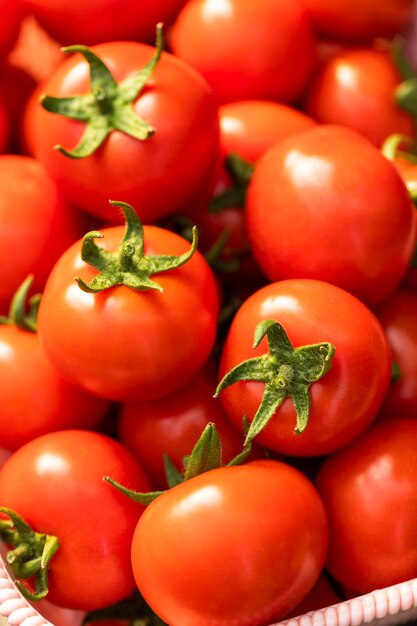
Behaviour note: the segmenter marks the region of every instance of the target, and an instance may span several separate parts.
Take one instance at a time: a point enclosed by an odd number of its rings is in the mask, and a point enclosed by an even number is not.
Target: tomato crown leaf
[[[264,428],[287,397],[292,399],[296,413],[296,423],[295,432],[300,435],[307,427],[310,411],[310,400],[309,387],[323,376],[330,369],[335,351],[335,347],[330,342],[325,342],[294,348],[283,327],[278,321],[266,319],[260,322],[255,329],[254,338],[254,348],[258,347],[263,338],[267,336],[268,346],[268,353],[245,361],[237,365],[225,375],[219,383],[215,393],[215,398],[227,387],[239,381],[256,381],[266,383],[262,399],[246,435],[245,444],[250,443]]]
[[[64,52],[72,53],[77,52],[83,55],[89,66],[90,74],[91,92],[87,94],[68,97],[57,97],[46,95],[41,96],[40,103],[47,111],[85,123],[86,127],[79,142],[71,151],[57,144],[55,148],[68,157],[77,159],[89,157],[101,146],[113,130],[117,130],[142,141],[147,139],[155,133],[155,129],[133,110],[132,105],[148,81],[158,63],[162,53],[163,45],[162,24],[157,24],[156,29],[156,47],[155,54],[145,66],[119,83],[115,80],[110,71],[101,59],[87,46],[76,45],[63,48]]]
[[[33,332],[37,332],[37,315],[40,303],[41,294],[36,294],[28,299],[28,294],[33,281],[33,275],[29,275],[23,282],[13,296],[7,316],[0,316],[0,324],[14,325],[21,329]],[[28,302],[29,307],[26,306]]]
[[[391,47],[391,55],[396,66],[403,80],[396,88],[394,92],[394,99],[397,105],[412,117],[416,122],[417,116],[417,77],[416,73],[408,61],[404,50],[405,46],[405,40],[402,36],[398,36],[393,39]]]
[[[254,172],[254,166],[248,161],[236,153],[231,153],[226,156],[224,163],[226,169],[230,175],[233,184],[217,195],[211,200],[208,206],[208,211],[212,213],[216,213],[231,207],[243,207],[245,203],[247,188]]]
[[[0,519],[0,537],[7,545],[13,547],[6,553],[6,561],[11,566],[13,573],[16,577],[15,583],[21,593],[30,601],[35,601],[46,597],[48,590],[48,569],[50,561],[60,546],[58,539],[54,536],[36,532],[14,511],[0,505],[0,512],[9,519]],[[31,590],[18,579],[34,578],[35,584],[35,592]]]
[[[178,268],[187,262],[192,256],[197,248],[198,236],[196,227],[193,228],[193,237],[190,249],[182,255],[162,255],[144,256],[144,233],[142,223],[134,209],[127,203],[116,201],[109,201],[112,205],[118,207],[123,211],[126,222],[126,228],[124,236],[116,252],[110,252],[96,245],[95,240],[103,238],[103,234],[97,231],[91,231],[84,236],[82,244],[81,254],[82,260],[100,272],[88,284],[79,277],[74,278],[83,291],[96,293],[117,285],[123,285],[141,291],[149,289],[163,291],[162,287],[155,281],[150,278],[151,275]]]

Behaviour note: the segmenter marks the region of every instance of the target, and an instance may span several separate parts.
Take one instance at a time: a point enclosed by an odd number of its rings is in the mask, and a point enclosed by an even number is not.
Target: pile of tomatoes
[[[71,0],[0,0],[0,535],[8,565],[19,589],[56,626],[87,624],[197,626],[262,626],[417,576],[417,281],[416,277],[417,91],[412,31],[413,0]]]

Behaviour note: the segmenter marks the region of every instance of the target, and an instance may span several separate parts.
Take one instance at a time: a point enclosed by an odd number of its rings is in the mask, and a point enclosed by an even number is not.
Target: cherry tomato
[[[302,0],[308,10],[315,27],[322,34],[331,38],[355,41],[364,41],[379,37],[391,38],[403,29],[411,18],[413,7],[413,0],[336,0]]]
[[[23,6],[21,0],[0,0],[0,59],[3,60],[12,49],[16,42],[18,36],[22,18],[23,16]]]
[[[68,430],[44,435],[24,445],[7,460],[0,471],[0,501],[2,505],[16,511],[34,530],[56,536],[61,546],[50,561],[48,599],[61,606],[83,610],[103,608],[124,598],[134,590],[134,582],[130,561],[130,548],[133,531],[144,508],[127,498],[103,480],[103,476],[110,475],[116,480],[140,491],[149,491],[150,484],[138,462],[120,443],[103,435],[87,431]]]
[[[12,296],[30,273],[35,274],[34,290],[41,290],[54,263],[66,248],[80,237],[85,224],[79,213],[67,205],[60,196],[56,186],[41,164],[33,158],[17,155],[0,155],[0,220],[2,226],[0,230],[0,312],[6,312]]]
[[[118,285],[97,293],[90,293],[80,289],[73,277],[78,276],[87,283],[98,275],[98,271],[81,259],[81,242],[77,242],[64,253],[51,272],[43,293],[38,316],[38,327],[41,340],[48,357],[63,377],[91,393],[117,401],[136,400],[146,401],[171,393],[189,381],[205,362],[212,350],[216,333],[219,302],[217,286],[209,266],[198,251],[181,267],[158,274],[155,279],[163,290],[148,288],[144,290]],[[185,254],[190,248],[190,244],[177,234],[155,226],[144,226],[144,251],[146,256]],[[124,226],[114,226],[102,230],[102,247],[108,251],[115,251],[123,238]]]
[[[331,574],[345,586],[357,592],[364,593],[414,578],[417,574],[417,420],[410,418],[402,418],[398,413],[394,419],[385,420],[375,424],[356,442],[325,460],[317,476],[316,483],[325,505],[329,517],[330,531],[330,543],[326,565]]]
[[[355,131],[339,126],[321,125],[290,137],[276,144],[259,160],[248,189],[246,212],[248,232],[253,254],[260,267],[271,281],[288,278],[312,278],[326,281],[342,287],[369,304],[376,304],[394,291],[401,281],[409,265],[413,253],[416,227],[414,209],[405,186],[392,164],[366,139]]]
[[[336,348],[331,366],[321,379],[310,385],[310,414],[307,426],[301,434],[295,433],[296,413],[292,399],[287,397],[254,441],[277,452],[298,456],[315,456],[329,453],[351,442],[368,427],[377,414],[389,385],[391,374],[391,358],[387,340],[380,324],[372,312],[359,300],[347,292],[333,285],[319,281],[304,279],[292,279],[269,284],[256,292],[243,303],[233,320],[223,348],[220,366],[220,378],[241,362],[266,353],[266,339],[262,340],[257,349],[253,348],[255,328],[261,320],[272,319],[281,324],[294,348],[328,341]],[[219,397],[228,416],[238,428],[242,428],[243,415],[251,422],[259,406],[265,390],[265,383],[258,380],[241,380],[221,391]]]
[[[111,130],[102,144],[89,156],[71,158],[52,148],[58,144],[65,150],[72,151],[78,143],[87,127],[85,122],[47,111],[39,104],[30,106],[27,111],[26,127],[29,131],[29,145],[68,199],[87,212],[114,223],[118,215],[109,209],[108,200],[125,201],[137,207],[143,222],[152,222],[172,212],[178,211],[182,204],[191,200],[204,185],[217,157],[218,147],[218,115],[210,89],[202,77],[180,60],[167,53],[163,54],[149,80],[127,111],[130,119],[124,122],[132,128],[140,124],[139,117],[156,132],[142,140],[118,130]],[[146,44],[127,42],[117,42],[96,46],[92,50],[108,67],[113,78],[96,88],[112,99],[114,88],[107,83],[113,79],[119,83],[139,70],[153,58],[155,50]],[[88,94],[90,82],[88,63],[78,54],[62,63],[43,84],[43,93],[51,97],[69,97]],[[107,103],[110,108],[115,103]]]
[[[322,567],[327,545],[327,522],[321,501],[309,480],[294,467],[275,461],[259,461],[236,467],[225,467],[207,472],[189,480],[166,492],[149,505],[140,519],[134,534],[132,545],[132,564],[139,590],[156,613],[169,624],[187,626],[216,624],[220,626],[255,626],[267,624],[285,614],[301,600],[316,582]]]
[[[394,90],[402,80],[389,51],[378,50],[370,48],[358,48],[340,51],[323,63],[309,89],[305,106],[307,112],[321,123],[340,124],[360,132],[379,148],[388,135],[399,133],[409,136],[413,136],[414,126],[412,120],[394,101]]]
[[[250,0],[225,0],[220,3],[216,0],[191,0],[184,7],[173,24],[170,41],[173,52],[198,70],[212,86],[217,98],[221,103],[254,98],[292,102],[300,96],[306,85],[314,66],[316,55],[315,37],[305,12],[298,1],[290,0],[261,0],[257,2]]]

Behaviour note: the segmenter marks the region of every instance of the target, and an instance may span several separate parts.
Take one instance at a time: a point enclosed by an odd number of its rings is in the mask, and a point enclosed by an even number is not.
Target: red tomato
[[[320,574],[327,547],[327,522],[321,501],[309,480],[291,466],[275,461],[259,461],[241,466],[220,468],[207,472],[185,482],[161,495],[147,507],[135,530],[132,546],[132,564],[138,586],[146,601],[162,619],[173,626],[209,626],[255,626],[267,624],[285,614],[301,600],[312,587]]]
[[[22,4],[21,0],[0,0],[0,59],[5,59],[7,55],[12,49],[16,42],[19,32],[21,21],[23,15]]]
[[[413,0],[336,0],[302,0],[307,8],[317,30],[322,34],[331,38],[351,40],[355,41],[368,40],[379,37],[391,38],[406,26],[407,21],[411,19],[413,7]]]
[[[157,488],[166,488],[166,481],[163,455],[167,454],[178,470],[183,470],[183,458],[190,453],[209,421],[215,423],[222,444],[223,462],[227,463],[242,451],[243,441],[242,435],[228,420],[218,402],[212,397],[216,386],[215,373],[206,367],[202,370],[187,384],[175,392],[161,399],[148,402],[126,403],[122,406],[118,424],[118,439],[136,455]]]
[[[260,267],[271,281],[288,278],[312,278],[326,281],[344,288],[371,305],[388,297],[400,283],[409,265],[413,253],[416,227],[414,209],[405,186],[392,164],[366,139],[355,131],[340,126],[322,125],[292,136],[276,144],[258,162],[248,190],[246,212],[248,232],[253,254]]]
[[[81,236],[82,230],[85,225],[76,211],[63,202],[54,183],[39,162],[32,158],[18,155],[0,155],[0,220],[1,224],[0,235],[0,312],[6,312],[12,296],[30,273],[35,274],[34,290],[41,290],[54,263],[66,248]]]
[[[225,0],[221,2],[214,0],[190,0],[181,11],[173,25],[170,41],[174,54],[183,59],[198,70],[212,86],[218,100],[222,103],[253,98],[293,102],[301,95],[313,69],[316,57],[316,41],[305,12],[297,0]]]
[[[62,606],[84,610],[98,609],[121,600],[133,591],[134,583],[130,561],[130,546],[134,529],[143,507],[127,498],[103,480],[103,476],[110,475],[116,480],[140,491],[150,490],[150,484],[138,462],[120,443],[103,435],[87,431],[72,430],[48,434],[33,440],[14,453],[0,469],[0,501],[2,505],[18,512],[34,530],[57,536],[61,546],[50,562],[48,599]]]
[[[256,437],[255,442],[275,451],[296,456],[313,456],[326,454],[347,444],[367,428],[378,412],[390,381],[391,363],[389,347],[381,326],[375,316],[363,303],[347,292],[330,284],[313,280],[293,279],[270,284],[256,292],[243,303],[233,320],[223,348],[220,367],[221,378],[236,365],[266,352],[266,342],[264,338],[257,349],[253,349],[254,331],[260,320],[273,319],[282,325],[294,347],[329,342],[336,348],[330,370],[310,387],[311,406],[308,425],[302,434],[295,434],[296,414],[292,399],[286,398],[262,432]],[[259,381],[240,381],[223,390],[219,397],[227,414],[236,426],[242,428],[243,415],[251,422],[260,404],[266,384]]]
[[[332,605],[341,602],[342,598],[337,593],[326,574],[322,573],[314,586],[304,599],[288,614],[285,617],[285,619],[300,616],[311,611],[315,611]]]
[[[106,42],[111,40],[152,41],[155,33],[155,27],[158,22],[169,23],[187,0],[140,0],[90,0],[86,2],[82,0],[75,0],[71,2],[67,0],[24,0],[29,12],[33,14],[46,31],[62,44],[68,45],[81,43],[87,45]]]
[[[14,450],[36,437],[54,431],[72,428],[92,429],[96,427],[103,417],[108,405],[104,400],[89,394],[62,379],[47,358],[36,334],[13,325],[0,325],[0,376],[2,383],[0,389],[0,441],[3,448]]]
[[[218,292],[212,271],[198,250],[189,261],[177,269],[161,273],[155,277],[163,292],[150,289],[143,291],[121,285],[112,287],[100,293],[88,293],[80,289],[73,276],[79,276],[88,283],[98,272],[81,260],[81,242],[77,242],[66,251],[56,264],[47,281],[39,309],[38,326],[40,337],[48,357],[63,377],[92,393],[114,400],[137,400],[146,401],[171,393],[189,381],[207,359],[212,349],[217,329]],[[144,228],[145,255],[181,255],[189,250],[189,243],[176,234],[155,226],[148,226]],[[124,226],[103,229],[102,248],[114,252],[122,240]]]
[[[117,130],[111,131],[104,143],[90,156],[82,158],[69,158],[53,148],[57,144],[70,151],[76,146],[86,127],[85,123],[45,111],[40,104],[29,107],[26,123],[30,130],[29,145],[68,199],[89,213],[114,222],[117,215],[108,206],[109,199],[124,201],[137,206],[143,222],[152,222],[172,212],[178,211],[182,204],[192,199],[204,184],[217,156],[218,148],[218,115],[210,89],[204,80],[191,68],[168,53],[163,54],[151,77],[133,104],[134,113],[155,129],[155,134],[142,141]],[[119,82],[138,71],[153,58],[154,49],[146,44],[119,42],[100,45],[92,49],[109,68],[115,80]],[[44,94],[55,97],[67,97],[88,93],[90,88],[89,67],[86,61],[78,54],[62,63],[43,85]]]
[[[379,147],[388,136],[394,133],[399,133],[409,136],[413,136],[414,126],[412,120],[396,103],[394,99],[395,88],[400,84],[401,78],[389,51],[376,50],[371,48],[358,48],[339,52],[324,62],[311,85],[307,97],[305,109],[310,115],[322,123],[339,124],[349,127],[359,132]]]
[[[382,409],[384,413],[392,415],[417,416],[417,327],[416,323],[417,315],[417,293],[403,289],[399,289],[376,307],[374,311],[382,325],[391,347],[394,361],[399,367],[399,376],[391,385],[385,398]]]
[[[330,526],[330,544],[326,565],[332,575],[346,587],[361,593],[399,583],[417,577],[417,420],[400,417],[377,423],[350,446],[325,460],[317,477],[317,485],[328,513]]]

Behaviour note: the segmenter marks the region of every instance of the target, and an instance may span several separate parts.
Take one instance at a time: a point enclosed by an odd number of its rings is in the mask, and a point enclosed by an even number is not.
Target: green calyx
[[[190,455],[183,459],[184,467],[184,471],[180,473],[167,456],[164,459],[169,488],[173,488],[179,484],[210,470],[223,467],[221,441],[214,423],[209,423],[204,429],[202,434],[195,445]],[[137,492],[127,488],[115,481],[110,477],[107,476],[103,479],[108,482],[134,501],[146,506],[166,491],[160,491],[144,493]],[[243,446],[242,452],[229,462],[226,466],[234,466],[243,463],[248,457],[251,451],[251,443],[249,442]]]
[[[63,98],[46,95],[41,96],[40,103],[46,110],[78,121],[85,122],[86,128],[77,146],[73,149],[69,150],[59,145],[54,147],[66,156],[73,158],[85,158],[94,153],[104,142],[110,133],[115,129],[140,140],[146,140],[155,133],[155,129],[137,115],[132,106],[149,79],[159,61],[163,47],[162,24],[158,24],[156,28],[156,51],[151,60],[142,68],[119,83],[116,82],[106,65],[87,46],[77,45],[66,47],[62,51],[71,53],[76,52],[81,53],[89,64],[90,71],[91,93]]]
[[[403,37],[397,35],[392,42],[391,51],[392,57],[397,68],[403,80],[396,88],[394,94],[394,99],[398,106],[414,118],[415,122],[417,119],[417,76],[414,70],[409,63],[404,52],[405,41]]]
[[[254,169],[253,165],[235,153],[230,153],[225,159],[225,167],[229,174],[232,180],[232,186],[213,198],[209,204],[208,211],[213,213],[218,212],[227,208],[236,207],[243,207],[245,203],[247,188],[252,177]]]
[[[10,325],[14,325],[23,330],[34,332],[36,332],[37,328],[36,322],[38,309],[40,304],[41,294],[36,294],[28,300],[28,294],[33,281],[33,275],[29,275],[18,289],[12,299],[8,315],[6,316],[0,316],[0,324]],[[27,301],[29,306],[26,305]]]
[[[104,237],[99,231],[91,231],[83,237],[81,256],[84,261],[99,271],[92,281],[88,284],[78,277],[75,278],[80,288],[87,292],[96,293],[117,285],[124,285],[133,289],[140,290],[152,289],[162,291],[162,287],[158,283],[151,279],[151,275],[175,269],[186,263],[193,255],[197,247],[198,238],[197,229],[193,227],[193,237],[190,250],[180,256],[164,255],[144,256],[144,236],[142,223],[133,208],[128,204],[123,202],[111,201],[112,206],[118,207],[123,211],[126,222],[125,234],[116,252],[110,252],[96,245],[95,240]]]
[[[20,592],[30,601],[35,601],[44,598],[48,592],[48,567],[52,558],[59,548],[59,543],[57,537],[33,531],[27,523],[14,511],[8,508],[0,506],[0,513],[6,515],[9,519],[0,519],[0,538],[11,548],[6,555],[6,561],[10,566],[16,579],[15,583]],[[35,588],[34,592],[19,580],[26,580],[34,578]]]
[[[268,353],[264,355],[250,359],[239,364],[227,373],[220,382],[215,393],[215,398],[225,388],[239,381],[257,381],[266,383],[261,403],[254,417],[246,436],[245,444],[250,443],[264,428],[287,397],[291,397],[296,413],[296,423],[295,432],[300,435],[307,427],[310,411],[310,396],[309,389],[310,385],[322,378],[330,368],[335,351],[335,347],[331,343],[325,342],[294,348],[281,324],[273,320],[265,320],[256,325],[253,348],[257,348],[262,339],[267,335],[268,347]]]

